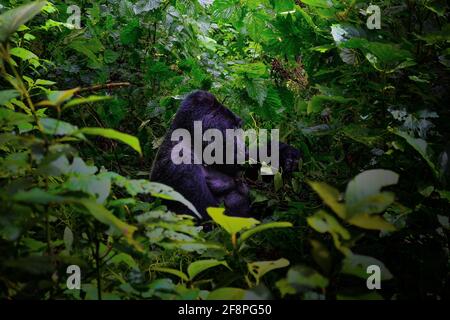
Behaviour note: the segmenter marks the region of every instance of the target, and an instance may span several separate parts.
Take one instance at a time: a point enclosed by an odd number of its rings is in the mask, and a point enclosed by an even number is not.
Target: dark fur
[[[239,165],[221,165],[205,166],[201,164],[186,164],[174,165],[171,160],[171,150],[179,142],[171,142],[172,131],[179,128],[187,129],[193,136],[194,128],[194,121],[202,121],[203,131],[214,128],[222,131],[224,138],[226,129],[242,128],[242,120],[219,102],[212,94],[204,91],[196,91],[188,96],[182,103],[164,140],[160,147],[152,169],[151,181],[160,182],[172,187],[179,192],[195,206],[204,219],[208,219],[206,207],[217,207],[224,203],[226,210],[226,214],[236,216],[249,216],[250,206],[249,191],[246,183],[239,175],[241,169]],[[280,144],[280,163],[283,171],[291,172],[295,169],[300,157],[298,150],[286,144]],[[185,206],[171,201],[168,205],[170,209],[178,213],[193,214]]]

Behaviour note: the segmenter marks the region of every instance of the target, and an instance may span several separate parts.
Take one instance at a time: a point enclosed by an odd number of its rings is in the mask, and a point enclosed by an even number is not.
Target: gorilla
[[[231,216],[250,217],[250,209],[249,189],[242,175],[242,165],[236,164],[214,164],[210,165],[198,164],[194,162],[177,164],[173,163],[171,156],[172,150],[179,142],[172,140],[172,133],[177,129],[186,129],[191,135],[194,131],[194,121],[201,121],[203,130],[218,129],[225,138],[227,129],[237,129],[242,128],[242,120],[217,100],[211,93],[204,91],[195,91],[187,96],[183,101],[156,155],[150,177],[151,181],[163,183],[173,188],[191,202],[202,216],[202,220],[210,220],[206,211],[207,207],[218,207],[224,205],[226,214]],[[280,165],[284,173],[291,173],[297,168],[300,155],[298,150],[286,144],[280,143]],[[174,202],[168,202],[169,209],[177,213],[195,215],[189,209],[180,203]],[[192,149],[189,156],[192,161],[196,154]]]

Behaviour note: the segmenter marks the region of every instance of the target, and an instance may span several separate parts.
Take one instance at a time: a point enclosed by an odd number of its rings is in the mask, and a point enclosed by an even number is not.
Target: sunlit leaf
[[[288,222],[271,222],[267,223],[261,224],[241,233],[240,238],[239,238],[241,242],[245,241],[247,239],[257,233],[261,232],[265,230],[277,228],[283,228],[292,227],[292,223]]]
[[[90,103],[107,100],[111,99],[113,97],[107,96],[88,96],[90,97],[78,98],[72,99],[63,106],[63,109],[69,108],[78,105],[83,104]]]
[[[221,265],[226,267],[229,268],[228,264],[224,261],[219,261],[215,259],[210,259],[206,260],[199,260],[195,261],[188,266],[188,270],[187,271],[190,279],[192,280],[195,276],[204,271],[211,268]]]
[[[207,211],[213,220],[230,234],[232,235],[237,233],[241,231],[252,227],[260,223],[259,221],[253,218],[248,218],[234,217],[228,216],[224,214],[225,208],[207,208]]]
[[[345,219],[346,215],[346,210],[344,204],[339,202],[340,195],[338,190],[324,183],[316,182],[311,182],[311,181],[307,183],[312,187],[313,190],[317,192],[322,199],[340,218]]]
[[[345,195],[346,204],[348,207],[357,205],[360,202],[365,200],[367,197],[376,195],[380,193],[381,188],[392,185],[397,184],[399,178],[398,174],[392,171],[381,169],[374,169],[365,171],[359,174],[348,183]]]
[[[260,279],[267,273],[273,270],[283,268],[289,266],[289,261],[286,259],[282,258],[277,260],[271,261],[260,261],[248,263],[248,268],[249,272],[253,275],[256,280],[256,284],[259,284]]]

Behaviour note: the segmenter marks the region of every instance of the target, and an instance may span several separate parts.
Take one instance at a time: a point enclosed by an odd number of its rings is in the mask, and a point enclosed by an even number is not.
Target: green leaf
[[[72,246],[74,237],[73,234],[72,230],[68,227],[66,226],[64,231],[63,238],[66,250],[69,252],[72,250]]]
[[[329,8],[333,6],[333,2],[328,0],[302,0],[302,3],[306,4],[310,6],[321,8]]]
[[[17,47],[10,50],[10,54],[14,56],[18,57],[22,60],[26,61],[27,60],[35,59],[39,59],[37,55],[36,55],[32,52],[26,49],[18,47]]]
[[[327,103],[339,103],[341,104],[349,102],[353,100],[354,99],[343,98],[345,97],[339,96],[332,96],[320,95],[316,95],[308,102],[307,113],[314,113],[321,112],[325,107]]]
[[[248,12],[243,21],[246,30],[251,39],[255,41],[260,41],[263,33],[260,31],[266,29],[266,21],[270,20],[269,19],[269,17],[264,11],[258,10],[256,11],[252,11]]]
[[[232,66],[233,71],[243,76],[245,76],[251,79],[256,79],[267,78],[269,75],[268,68],[264,63],[260,62],[256,62],[254,63],[240,64],[236,64]]]
[[[366,213],[356,215],[348,220],[347,221],[351,224],[357,226],[361,228],[372,230],[389,231],[394,231],[396,230],[395,226],[388,222],[382,217],[377,215],[371,215]]]
[[[322,199],[340,218],[345,219],[346,217],[346,210],[345,205],[339,202],[339,191],[325,183],[313,182],[309,181],[308,183],[315,192],[317,192]]]
[[[37,85],[46,86],[50,86],[56,84],[56,82],[48,80],[42,79],[37,79],[35,83]]]
[[[295,4],[294,0],[285,0],[281,1],[274,1],[274,8],[277,13],[280,13],[294,10]]]
[[[110,179],[101,174],[96,176],[75,174],[70,176],[63,184],[63,187],[68,190],[75,191],[81,191],[90,195],[96,199],[97,203],[104,203],[108,197],[110,193],[111,189],[111,183]]]
[[[0,127],[12,128],[12,127],[16,126],[20,127],[28,124],[32,122],[33,118],[29,115],[24,114],[20,112],[16,112],[5,108],[0,108]]]
[[[390,272],[382,262],[372,257],[368,256],[361,255],[355,254],[350,254],[344,258],[341,272],[347,274],[353,275],[359,277],[363,279],[367,279],[369,275],[367,272],[367,267],[374,265],[378,266],[381,270],[381,280],[389,280],[393,278],[392,274]]]
[[[350,240],[350,234],[347,229],[341,226],[339,222],[335,218],[324,211],[320,210],[313,215],[307,218],[307,223],[315,230],[320,233],[325,233],[327,232],[331,234],[336,248],[344,252],[349,250],[342,245],[342,240]]]
[[[207,208],[207,212],[215,222],[228,232],[228,233],[232,235],[237,233],[241,231],[252,227],[260,223],[259,221],[253,218],[249,218],[233,217],[224,215],[225,208]]]
[[[140,36],[140,20],[136,18],[132,20],[121,30],[120,35],[120,40],[123,45],[129,45],[133,44],[137,42]]]
[[[240,9],[240,1],[238,0],[215,0],[212,7],[212,15],[216,18],[229,21],[234,18],[237,14],[239,9]]]
[[[419,138],[415,138],[409,135],[407,132],[401,131],[397,129],[390,128],[389,130],[396,135],[405,139],[407,143],[417,151],[427,163],[432,170],[436,177],[440,176],[439,175],[439,171],[437,169],[428,152],[428,145],[426,141],[422,139]]]
[[[64,109],[72,107],[78,105],[88,103],[90,103],[112,99],[112,97],[108,96],[98,96],[92,95],[92,96],[80,98],[76,98],[71,100],[64,105],[63,108]]]
[[[95,135],[120,141],[130,146],[140,154],[142,154],[141,146],[137,138],[133,136],[128,134],[122,133],[113,129],[97,128],[83,128],[78,131],[88,135]]]
[[[104,62],[108,64],[114,62],[119,58],[120,54],[109,49],[106,49],[104,53]]]
[[[185,205],[195,214],[200,218],[203,218],[200,214],[196,209],[191,202],[186,199],[179,193],[172,188],[163,184],[142,179],[139,180],[127,179],[115,173],[110,172],[108,173],[114,181],[115,184],[126,189],[129,194],[133,196],[139,194],[151,194],[152,196],[167,200],[177,201]]]
[[[268,92],[268,88],[265,80],[263,79],[252,79],[251,81],[247,81],[246,84],[247,94],[248,92],[249,97],[255,101],[262,107],[267,96]]]
[[[217,266],[222,265],[230,269],[231,270],[228,265],[225,261],[219,261],[215,259],[209,259],[207,260],[199,260],[194,262],[190,264],[187,271],[189,276],[189,279],[192,280],[197,275],[202,272],[206,270]]]
[[[133,6],[133,10],[135,14],[140,14],[144,12],[147,12],[152,11],[159,8],[163,3],[165,1],[161,0],[140,0]]]
[[[282,175],[280,172],[276,172],[274,176],[274,185],[275,191],[279,191],[283,186],[283,182]]]
[[[208,296],[207,295],[207,300],[243,300],[246,294],[246,291],[242,289],[238,288],[234,288],[224,287],[225,288],[220,288],[210,292]]]
[[[19,191],[13,196],[13,200],[15,201],[31,203],[40,204],[59,203],[65,201],[65,198],[57,195],[52,194],[42,189],[36,188],[26,191]]]
[[[289,294],[293,295],[296,294],[297,290],[293,287],[291,286],[287,280],[288,279],[283,278],[283,279],[278,280],[275,284],[279,291],[280,291],[282,299],[283,298]]]
[[[323,276],[319,273],[313,269],[308,267],[299,265],[300,266],[295,266],[291,268],[288,272],[287,277],[287,281],[290,285],[298,290],[300,290],[305,287],[312,288],[326,288],[329,283],[328,279]]]
[[[44,130],[44,133],[52,135],[75,135],[79,129],[78,128],[78,127],[66,122],[57,119],[49,118],[41,118],[40,122]]]
[[[260,280],[264,275],[273,270],[283,268],[289,266],[289,262],[287,259],[281,258],[280,259],[273,261],[264,261],[252,262],[247,264],[249,272],[253,275],[256,280],[256,285],[258,285],[260,281]]]
[[[99,58],[96,53],[97,52],[95,46],[94,48],[90,47],[87,43],[79,41],[75,41],[75,42],[70,43],[69,47],[73,49],[87,57],[89,62],[89,67],[93,68],[94,69],[99,69],[103,66]]]
[[[37,103],[37,106],[58,106],[60,105],[67,100],[71,98],[75,93],[79,91],[79,88],[73,88],[75,89],[71,89],[63,91],[51,91],[48,95],[48,100],[40,101],[42,102]]]
[[[153,271],[166,273],[171,274],[178,277],[182,280],[188,282],[189,280],[188,276],[184,273],[181,271],[175,269],[169,268],[155,267],[151,267],[152,272]]]
[[[261,232],[265,230],[277,228],[283,228],[292,227],[292,224],[289,222],[271,222],[269,223],[265,223],[252,228],[246,231],[242,232],[242,233],[239,238],[239,239],[242,243],[244,241],[253,235],[257,233]]]
[[[136,247],[136,243],[133,239],[133,235],[137,228],[126,223],[122,221],[115,216],[108,210],[102,205],[90,199],[74,199],[73,201],[80,204],[85,207],[94,218],[120,232],[127,240],[130,244],[134,244]]]
[[[345,198],[347,207],[357,206],[361,201],[365,201],[368,197],[376,195],[380,193],[381,188],[388,186],[393,185],[398,183],[399,175],[392,171],[381,169],[374,169],[365,171],[359,174],[353,179],[348,183],[345,195]]]
[[[0,105],[4,105],[12,99],[18,97],[20,93],[16,90],[12,90],[4,90],[0,91]]]
[[[444,16],[447,7],[446,6],[444,1],[438,0],[432,0],[425,3],[424,2],[424,6],[435,13],[441,17]]]
[[[387,207],[393,203],[395,199],[395,195],[390,192],[381,192],[381,193],[369,196],[368,196],[357,203],[351,206],[347,206],[346,211],[348,217],[353,217],[360,214],[369,214],[380,213],[385,211]]]
[[[0,15],[0,42],[6,41],[11,34],[18,30],[19,27],[27,22],[40,12],[45,5],[47,1],[36,1],[34,2],[20,6],[14,9],[6,11],[6,12]]]

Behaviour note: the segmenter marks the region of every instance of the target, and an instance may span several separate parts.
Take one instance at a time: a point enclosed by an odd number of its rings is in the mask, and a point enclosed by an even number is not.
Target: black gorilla
[[[172,124],[160,147],[153,166],[150,179],[170,186],[180,193],[193,204],[205,220],[209,217],[206,211],[207,207],[219,207],[223,202],[227,215],[249,217],[250,206],[249,193],[247,185],[241,175],[241,167],[237,165],[222,164],[218,165],[190,164],[173,164],[170,153],[178,141],[171,141],[173,131],[177,129],[186,129],[192,134],[194,130],[194,121],[202,121],[203,131],[214,129],[220,130],[225,138],[227,129],[237,129],[242,127],[242,120],[219,102],[213,95],[205,91],[196,91],[185,98],[176,114]],[[297,167],[300,154],[296,149],[288,145],[280,143],[280,164],[284,172],[292,172]],[[189,209],[180,203],[170,202],[167,206],[176,213],[193,214]],[[194,157],[194,152],[189,156]]]

